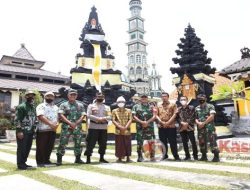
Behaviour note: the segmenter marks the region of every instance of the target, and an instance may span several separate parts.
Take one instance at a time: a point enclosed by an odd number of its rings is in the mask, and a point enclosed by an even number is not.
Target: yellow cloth
[[[94,84],[96,88],[100,93],[101,89],[101,54],[100,45],[98,44],[92,44],[92,45],[94,48],[94,65],[92,71],[93,78],[94,80]]]

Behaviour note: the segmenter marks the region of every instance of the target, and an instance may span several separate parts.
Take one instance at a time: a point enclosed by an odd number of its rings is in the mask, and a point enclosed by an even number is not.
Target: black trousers
[[[189,139],[192,145],[193,155],[194,158],[197,158],[198,154],[198,152],[195,138],[194,131],[184,131],[180,132],[180,133],[182,140],[185,153],[186,157],[190,157],[189,149],[188,145]]]
[[[166,151],[166,156],[168,153],[168,143],[170,144],[170,148],[173,156],[174,156],[175,159],[178,159],[179,157],[177,147],[177,135],[176,128],[159,128],[159,138],[161,142],[165,145]]]
[[[56,139],[56,133],[53,131],[47,131],[45,132],[37,132],[36,141],[36,160],[37,164],[48,164],[49,162],[51,153],[54,147],[55,137]]]
[[[85,155],[87,156],[91,156],[93,152],[93,150],[95,146],[96,142],[98,142],[99,148],[98,152],[100,155],[104,155],[106,151],[107,141],[107,130],[105,129],[88,129],[88,134],[86,139],[87,147],[86,145],[86,150],[84,154]]]
[[[24,132],[24,136],[22,140],[21,138],[21,140],[17,138],[17,166],[20,167],[25,166],[25,164],[27,160],[29,153],[31,149],[33,138],[33,133],[29,134],[25,134]]]

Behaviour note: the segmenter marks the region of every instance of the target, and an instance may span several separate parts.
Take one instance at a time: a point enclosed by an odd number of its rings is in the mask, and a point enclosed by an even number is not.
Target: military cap
[[[46,92],[44,96],[46,97],[46,96],[50,95],[55,96],[55,94],[51,91],[47,92]]]
[[[68,95],[71,94],[78,94],[77,90],[73,89],[69,89],[68,91]]]
[[[144,98],[148,98],[148,95],[146,94],[141,94],[141,96],[139,97]]]
[[[199,99],[200,98],[206,98],[206,95],[204,94],[200,94],[196,97]]]

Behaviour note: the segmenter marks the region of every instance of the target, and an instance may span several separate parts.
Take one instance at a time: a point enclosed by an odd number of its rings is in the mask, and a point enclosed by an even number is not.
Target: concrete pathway
[[[119,164],[115,163],[113,164],[106,164],[96,165],[96,168],[97,167],[105,169],[110,169],[123,172],[137,174],[141,175],[145,175],[162,178],[163,179],[175,180],[183,182],[188,182],[209,186],[220,186],[229,188],[233,188],[236,185],[244,184],[246,186],[250,188],[250,181],[236,179],[236,178],[229,177],[216,175],[203,174],[189,173],[190,172],[173,171],[169,170],[145,167],[125,164]]]
[[[173,188],[155,184],[144,182],[129,179],[113,176],[88,171],[70,168],[68,169],[64,169],[54,170],[44,171],[44,173],[58,177],[64,178],[65,179],[72,180],[91,186],[99,188],[102,190],[126,190],[130,189],[129,187],[134,190],[172,190],[177,188]]]
[[[3,190],[41,190],[54,190],[58,189],[54,187],[43,183],[35,180],[18,174],[13,174],[15,175],[4,176],[0,177],[0,189]]]

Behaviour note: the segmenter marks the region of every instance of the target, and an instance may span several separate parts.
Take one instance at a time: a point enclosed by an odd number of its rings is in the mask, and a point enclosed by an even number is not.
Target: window
[[[131,67],[129,73],[132,74],[134,74],[134,69],[132,68]]]
[[[27,76],[20,75],[16,75],[16,79],[18,79],[27,80]]]
[[[141,63],[141,56],[140,55],[136,55],[136,63],[139,64]]]
[[[139,34],[139,38],[143,40],[143,35],[141,34]]]
[[[8,90],[7,92],[0,91],[0,112],[3,112],[0,114],[3,114],[7,112],[8,111],[10,111],[11,105],[11,94]]]
[[[139,20],[138,21],[138,27],[142,29],[143,29],[143,21]]]
[[[137,67],[136,70],[136,74],[142,74],[142,68],[141,67]]]
[[[136,38],[136,34],[132,34],[130,37],[131,41],[132,40]]]
[[[34,64],[26,63],[24,63],[24,65],[29,66],[34,66]]]
[[[130,61],[129,59],[130,64],[134,64],[134,56],[132,56],[134,55],[130,56]]]
[[[0,72],[0,77],[9,78],[11,78],[11,74],[1,73]]]
[[[144,54],[142,58],[142,63],[144,64],[148,63],[146,61],[146,56]]]
[[[130,20],[130,29],[134,29],[136,26],[136,20],[132,20],[131,22]]]

